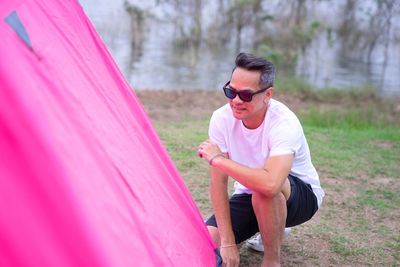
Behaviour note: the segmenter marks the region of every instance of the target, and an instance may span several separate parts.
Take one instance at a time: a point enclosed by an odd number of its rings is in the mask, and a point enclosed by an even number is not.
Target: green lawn
[[[331,112],[318,114],[312,110],[300,117],[309,144],[314,164],[319,173],[322,186],[327,193],[320,210],[310,222],[294,228],[291,235],[282,247],[282,265],[287,266],[324,266],[328,265],[367,266],[400,266],[400,128],[389,126],[382,126],[380,122],[371,120],[368,116],[357,114],[353,117],[347,112],[336,115]],[[208,137],[208,121],[187,121],[171,123],[155,123],[156,128],[164,144],[204,217],[208,216],[213,212],[208,189],[209,180],[207,163],[197,157],[197,146]],[[244,246],[240,249],[241,255],[241,266],[251,266],[260,262],[263,255],[249,251]]]

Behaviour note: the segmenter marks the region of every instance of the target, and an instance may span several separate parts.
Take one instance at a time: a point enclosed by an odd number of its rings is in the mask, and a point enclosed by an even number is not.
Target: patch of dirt
[[[163,122],[177,122],[189,119],[194,120],[200,120],[209,119],[213,111],[228,102],[222,92],[216,91],[185,91],[145,90],[134,91],[152,120]]]
[[[209,119],[212,114],[212,112],[228,102],[222,91],[195,91],[179,91],[157,90],[138,90],[134,92],[144,107],[147,113],[152,120],[163,122],[177,122],[189,119],[194,120],[202,120]],[[274,93],[274,98],[284,103],[295,112],[306,109],[309,104],[296,94],[280,93]]]
[[[390,149],[394,146],[399,144],[400,143],[396,142],[381,140],[376,140],[374,141],[370,141],[369,143],[376,146],[386,149]]]
[[[375,188],[380,185],[384,185],[385,187],[389,186],[393,186],[397,180],[397,178],[391,177],[383,177],[379,175],[375,177],[370,181],[374,188]],[[394,190],[397,188],[391,188]]]

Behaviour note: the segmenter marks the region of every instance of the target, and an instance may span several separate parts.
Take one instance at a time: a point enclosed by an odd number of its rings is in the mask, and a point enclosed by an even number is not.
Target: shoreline
[[[285,104],[295,113],[300,116],[307,113],[318,111],[325,112],[327,111],[373,113],[377,115],[386,117],[388,121],[395,125],[400,126],[400,98],[387,99],[379,97],[372,93],[359,93],[355,92],[343,93],[335,91],[332,92],[294,91],[275,90],[273,96],[273,98]],[[151,119],[158,122],[179,122],[187,120],[208,120],[211,116],[213,111],[229,102],[221,90],[150,90],[152,89],[138,90],[133,89],[135,94]]]

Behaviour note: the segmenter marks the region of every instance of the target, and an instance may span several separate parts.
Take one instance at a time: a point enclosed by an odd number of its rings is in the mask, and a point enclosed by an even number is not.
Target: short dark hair
[[[243,68],[250,71],[260,71],[261,74],[259,84],[260,88],[266,88],[273,87],[275,75],[275,68],[273,64],[265,59],[264,58],[256,57],[251,54],[242,52],[237,55],[235,62],[236,66],[233,70],[234,70],[238,67]]]

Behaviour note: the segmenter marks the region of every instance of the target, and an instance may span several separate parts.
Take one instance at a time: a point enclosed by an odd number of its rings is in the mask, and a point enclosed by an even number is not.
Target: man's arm
[[[220,252],[224,263],[228,266],[238,266],[240,260],[238,250],[235,245],[235,239],[234,234],[232,228],[228,195],[228,175],[216,167],[210,166],[210,179],[211,177],[210,188],[211,198],[218,226],[219,238],[219,244],[215,244],[220,247]],[[223,153],[226,158],[228,158],[228,154]]]
[[[217,246],[229,244],[235,244],[235,240],[234,235],[232,229],[229,206],[228,191],[228,175],[216,167],[210,166],[210,191],[211,197],[220,235],[221,240],[221,244],[216,244]],[[227,157],[226,153],[223,154]]]
[[[240,183],[251,190],[259,192],[269,196],[273,196],[282,191],[282,187],[288,176],[294,159],[294,154],[289,154],[283,155],[269,157],[262,168],[250,168],[224,157],[217,157],[212,160],[212,165],[233,178]],[[221,152],[218,147],[214,142],[207,140],[201,144],[201,154],[208,162],[212,156]]]
[[[282,191],[282,187],[288,176],[294,159],[294,154],[288,154],[286,155],[274,156],[267,159],[265,165],[261,168],[250,168],[225,158],[219,157],[213,160],[213,165],[221,170],[249,189],[262,193],[267,196],[274,196]]]

